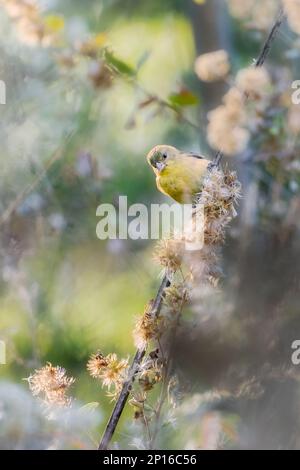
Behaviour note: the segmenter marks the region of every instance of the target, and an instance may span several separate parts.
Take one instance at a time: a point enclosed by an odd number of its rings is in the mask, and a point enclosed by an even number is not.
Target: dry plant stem
[[[135,375],[139,367],[146,352],[146,348],[138,349],[136,353],[130,369],[128,379],[124,384],[116,403],[100,443],[98,450],[103,450],[107,449],[115,430],[125,405],[129,395],[132,384],[135,378]],[[255,66],[259,67],[263,65],[269,53],[277,33],[285,17],[283,9],[280,9],[273,26],[268,35],[260,53],[255,62]],[[167,276],[165,275],[162,280],[157,295],[153,304],[152,313],[155,317],[159,314],[161,307],[165,288],[171,285]],[[223,158],[223,154],[220,150],[215,156],[212,162],[213,166],[218,166]],[[157,101],[161,101],[159,97]]]
[[[273,42],[279,30],[281,25],[285,18],[284,8],[280,8],[276,19],[263,46],[260,54],[256,60],[255,63],[255,67],[259,67],[263,65],[270,51]]]
[[[166,398],[168,386],[168,382],[170,375],[171,366],[172,366],[171,362],[172,362],[170,357],[171,355],[170,354],[166,363],[163,382],[160,396],[158,406],[157,406],[155,418],[156,420],[155,426],[152,437],[150,441],[149,449],[152,450],[154,449],[155,442],[158,434],[161,414],[164,403]]]
[[[177,315],[176,322],[170,334],[171,344],[170,344],[168,357],[166,360],[166,364],[164,372],[164,377],[161,392],[159,399],[158,405],[156,411],[156,421],[155,426],[149,448],[152,450],[154,447],[156,438],[158,434],[161,414],[164,403],[167,395],[168,389],[168,384],[172,369],[172,358],[174,354],[174,349],[177,331],[182,313],[184,306],[184,301],[182,301],[180,307],[179,311]]]
[[[148,443],[148,447],[151,448],[152,437],[151,434],[148,420],[145,414],[144,405],[143,407],[143,421],[144,425],[147,435]]]
[[[264,64],[267,57],[269,53],[274,40],[285,18],[285,14],[283,8],[280,8],[275,21],[264,43],[260,53],[257,59],[255,60],[254,65],[256,67],[260,67]],[[218,151],[212,163],[217,166],[219,165],[224,155],[222,151]],[[245,99],[247,100],[249,96],[245,95]]]
[[[113,435],[123,410],[127,400],[133,383],[137,372],[144,356],[146,352],[146,347],[137,350],[128,374],[128,379],[124,383],[121,391],[107,425],[99,446],[97,450],[105,450],[108,446]],[[161,308],[165,289],[170,286],[170,282],[168,276],[165,274],[162,280],[158,291],[152,306],[151,314],[155,317],[159,315]]]

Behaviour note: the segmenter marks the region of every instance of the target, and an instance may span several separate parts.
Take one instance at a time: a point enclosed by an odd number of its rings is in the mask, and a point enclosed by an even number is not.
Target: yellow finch
[[[157,145],[147,154],[147,162],[151,165],[156,176],[156,180],[157,188],[163,193],[169,196],[179,203],[190,203],[194,202],[195,195],[201,191],[204,177],[208,166],[211,162],[202,156],[192,153],[183,152],[171,146],[165,145]]]

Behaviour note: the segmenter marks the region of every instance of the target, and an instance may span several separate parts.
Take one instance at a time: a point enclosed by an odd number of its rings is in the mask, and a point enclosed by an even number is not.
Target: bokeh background
[[[134,353],[132,331],[135,320],[159,285],[160,267],[153,262],[154,241],[109,240],[101,241],[96,238],[96,207],[103,202],[117,205],[118,195],[127,195],[130,203],[168,202],[156,189],[153,175],[144,157],[155,144],[164,143],[214,156],[215,150],[208,145],[206,137],[207,112],[219,104],[236,71],[251,64],[258,53],[279,2],[259,2],[254,18],[236,17],[223,0],[174,0],[138,2],[131,0],[40,0],[41,16],[47,20],[48,32],[44,34],[17,20],[23,12],[10,10],[7,2],[0,2],[0,78],[6,83],[6,104],[1,104],[0,239],[0,339],[6,342],[7,363],[0,366],[0,448],[41,448],[59,446],[69,448],[94,448],[113,406],[98,382],[91,378],[86,369],[87,358],[98,349],[106,354],[113,351],[123,358]],[[264,376],[263,367],[286,371],[291,365],[291,342],[300,336],[298,292],[299,166],[296,135],[290,143],[289,168],[284,160],[288,139],[283,130],[286,112],[274,106],[266,127],[254,130],[254,139],[242,155],[225,159],[238,172],[244,188],[239,214],[229,233],[224,251],[225,293],[218,304],[220,322],[216,329],[216,316],[201,316],[199,338],[190,346],[187,333],[178,342],[179,365],[193,385],[194,396],[180,411],[177,421],[180,433],[174,428],[162,435],[159,446],[163,448],[215,447],[217,434],[225,435],[223,445],[238,447],[298,447],[299,390],[295,377],[269,378],[264,399],[259,392],[256,400],[237,399],[234,405],[219,400],[215,408],[203,408],[199,393],[211,391],[224,379],[223,387],[238,379],[255,385]],[[72,428],[46,422],[36,409],[24,378],[48,361],[64,367],[77,379],[71,391],[79,407],[88,404],[88,417],[74,417]],[[299,43],[295,34],[285,25],[274,46],[268,65],[278,85],[277,93],[287,94],[299,71]],[[202,83],[194,72],[194,62],[199,53],[227,49],[232,67],[231,76],[216,83]],[[131,422],[132,410],[127,409],[116,432],[116,440],[126,447],[135,446],[138,433]],[[264,137],[271,128],[272,146],[261,150]],[[114,72],[105,66],[104,53]],[[226,325],[228,309],[234,312]],[[197,420],[191,424],[191,414]]]

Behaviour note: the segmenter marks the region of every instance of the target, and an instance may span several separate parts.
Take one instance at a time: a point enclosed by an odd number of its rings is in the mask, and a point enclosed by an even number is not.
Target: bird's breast
[[[196,193],[200,192],[203,184],[203,178],[207,168],[208,160],[195,159],[191,157],[186,157],[169,163],[165,169],[161,173],[157,175],[157,185],[158,189],[175,200],[180,203],[192,203]]]
[[[186,183],[184,179],[180,176],[176,177],[168,175],[162,175],[157,177],[157,186],[160,191],[167,195],[171,197],[176,201],[180,203],[190,202],[191,198],[191,192],[190,188]]]

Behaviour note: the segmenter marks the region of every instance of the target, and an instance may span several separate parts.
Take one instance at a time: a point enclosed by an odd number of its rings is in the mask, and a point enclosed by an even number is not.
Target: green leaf
[[[112,66],[115,70],[116,69],[119,73],[127,75],[132,76],[136,75],[136,70],[130,65],[116,57],[115,55],[107,50],[105,52],[105,59],[108,65]]]
[[[190,106],[198,104],[199,100],[197,96],[193,94],[190,90],[184,89],[179,92],[170,94],[168,98],[169,101],[172,105],[182,107],[186,106]]]

